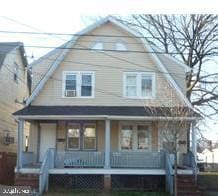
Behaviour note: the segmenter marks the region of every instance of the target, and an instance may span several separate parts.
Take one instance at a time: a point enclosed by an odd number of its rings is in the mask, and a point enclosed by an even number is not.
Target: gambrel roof
[[[47,67],[44,71],[45,74],[40,78],[31,95],[26,101],[26,105],[29,105],[38,95],[43,88],[48,79],[50,78],[68,53],[70,49],[68,48],[72,48],[80,36],[87,34],[98,27],[109,22],[116,26],[117,26],[132,35],[136,37],[142,37],[138,32],[134,31],[123,24],[119,22],[113,18],[109,17],[106,17],[95,23],[89,26],[83,30],[77,33],[76,32],[76,36],[73,36],[71,40],[67,42],[63,45],[65,47],[64,51],[57,48],[35,62],[32,63],[31,66],[37,66],[38,63],[42,60],[50,55],[56,55],[55,60],[52,61],[49,67]],[[149,53],[151,57],[170,84],[173,87],[177,94],[186,105],[191,108],[192,106],[188,99],[186,98],[185,93],[184,84],[180,84],[177,80],[176,78],[176,74],[170,73],[168,73],[172,71],[172,66],[176,65],[179,68],[184,70],[184,74],[187,70],[187,66],[177,62],[167,55],[161,54],[156,54],[154,50],[148,43],[146,39],[140,38],[141,41],[144,47]],[[185,76],[184,78],[184,83],[185,81]]]

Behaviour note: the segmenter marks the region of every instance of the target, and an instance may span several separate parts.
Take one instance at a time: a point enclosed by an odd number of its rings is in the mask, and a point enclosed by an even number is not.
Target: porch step
[[[194,179],[192,175],[178,175],[177,184],[178,196],[201,196],[201,192],[198,189],[197,185],[195,183]]]
[[[39,181],[39,175],[37,174],[26,174],[16,173],[15,176],[15,185],[18,186],[30,186],[32,190],[38,191]]]

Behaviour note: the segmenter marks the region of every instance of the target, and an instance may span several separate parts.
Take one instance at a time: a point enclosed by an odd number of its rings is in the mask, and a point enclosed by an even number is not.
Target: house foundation
[[[107,174],[105,175],[104,176],[104,189],[107,190],[111,190],[111,175]]]

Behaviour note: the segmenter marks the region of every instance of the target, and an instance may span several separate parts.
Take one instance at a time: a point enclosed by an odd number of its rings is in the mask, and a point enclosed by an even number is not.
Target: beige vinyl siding
[[[22,102],[28,95],[27,83],[26,78],[26,71],[24,67],[23,62],[21,58],[20,51],[17,49],[8,53],[0,70],[0,150],[7,152],[17,152],[17,124],[14,117],[12,113],[23,108]],[[15,140],[15,144],[6,145],[2,142],[4,134],[4,130],[8,130],[12,138],[13,136]],[[19,68],[18,71],[18,79],[16,83],[14,80],[14,65],[15,61]],[[25,127],[26,131],[24,135],[24,140],[26,135],[28,135],[28,125],[26,122]],[[19,103],[15,103],[16,98]]]
[[[29,142],[28,150],[29,152],[33,152],[34,154],[34,162],[38,161],[37,160],[37,151],[39,131],[39,123],[36,121],[32,122],[31,121],[30,127]]]
[[[182,104],[181,100],[165,78],[154,63],[150,55],[151,54],[143,53],[97,52],[93,51],[77,50],[72,49],[65,58],[53,75],[47,82],[42,90],[33,102],[33,105],[97,105],[104,106],[142,106],[146,105],[151,106],[169,105],[176,104],[174,105]],[[156,98],[143,100],[123,98],[123,73],[132,71],[145,72],[150,71],[156,72]],[[95,98],[90,99],[80,98],[63,98],[62,93],[63,71],[95,71]],[[91,36],[82,36],[76,43],[75,48],[81,47],[89,48],[94,41],[105,40],[104,47],[106,49],[114,49],[115,43],[118,39],[113,37],[96,38]],[[130,35],[108,22],[107,24],[103,25],[92,32],[93,34],[122,35]],[[127,46],[128,50],[145,51],[142,44],[137,38],[120,38]],[[42,65],[35,65],[35,71],[41,70],[43,67],[47,67],[48,63],[42,63]]]
[[[158,54],[158,56],[163,64],[165,65],[168,71],[173,78],[184,94],[186,94],[186,82],[185,84],[186,79],[186,75],[185,68],[180,65],[173,60],[168,57],[164,54]]]
[[[45,55],[46,56],[41,57],[40,63],[33,64],[31,68],[32,70],[32,86],[31,91],[33,91],[35,89],[39,82],[43,77],[50,67],[54,61],[62,51],[58,49],[51,51],[49,56]]]

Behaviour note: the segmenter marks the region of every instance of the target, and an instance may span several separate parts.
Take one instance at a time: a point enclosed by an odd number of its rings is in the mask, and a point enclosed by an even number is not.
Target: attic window
[[[121,41],[118,41],[116,44],[115,49],[121,51],[127,51],[127,47],[126,44]]]
[[[103,50],[103,43],[101,42],[94,42],[91,48],[93,50]]]

